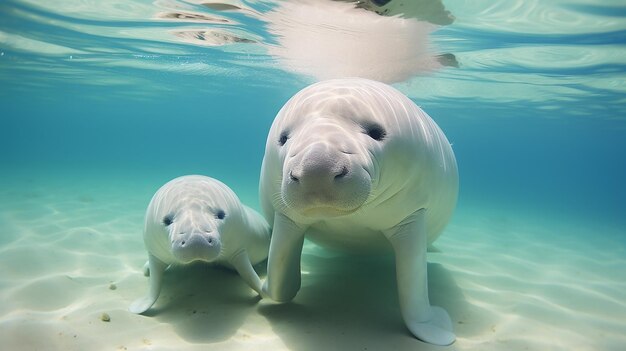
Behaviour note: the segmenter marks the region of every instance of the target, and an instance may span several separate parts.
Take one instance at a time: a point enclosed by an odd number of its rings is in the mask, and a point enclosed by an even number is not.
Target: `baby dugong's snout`
[[[189,233],[179,233],[172,243],[172,251],[175,257],[182,262],[187,263],[198,260],[210,262],[219,256],[221,248],[221,242],[218,234],[214,232],[198,231],[194,231]]]

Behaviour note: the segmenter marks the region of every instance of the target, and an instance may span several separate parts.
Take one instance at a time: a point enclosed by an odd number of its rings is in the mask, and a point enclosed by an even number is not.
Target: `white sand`
[[[415,340],[404,327],[398,309],[392,259],[335,255],[308,243],[303,256],[303,286],[293,304],[277,305],[259,300],[234,272],[199,265],[167,271],[162,295],[148,317],[127,313],[129,303],[146,292],[148,281],[140,272],[146,258],[141,237],[143,213],[153,191],[168,178],[82,176],[75,178],[18,177],[2,180],[0,194],[0,339],[5,350],[389,350],[622,350],[626,342],[626,250],[623,228],[593,228],[577,222],[547,223],[531,217],[523,218],[486,209],[462,207],[436,246],[443,252],[431,254],[429,268],[431,301],[450,311],[458,341],[450,347],[433,347]],[[110,315],[110,323],[100,320],[103,313]],[[252,192],[242,198],[256,197]]]

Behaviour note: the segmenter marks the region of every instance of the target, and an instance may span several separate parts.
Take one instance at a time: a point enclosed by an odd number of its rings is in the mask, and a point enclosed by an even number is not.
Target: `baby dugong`
[[[161,187],[154,195],[146,211],[144,232],[143,236],[148,255],[148,261],[144,267],[144,274],[149,275],[150,287],[148,295],[138,299],[130,305],[129,310],[134,313],[142,313],[148,310],[156,301],[161,290],[163,273],[169,265],[183,265],[196,261],[210,262],[235,269],[248,285],[258,293],[261,294],[261,281],[252,266],[267,258],[270,239],[270,229],[265,219],[255,211],[242,204],[236,194],[227,186],[218,180],[206,176],[190,175],[173,179]]]

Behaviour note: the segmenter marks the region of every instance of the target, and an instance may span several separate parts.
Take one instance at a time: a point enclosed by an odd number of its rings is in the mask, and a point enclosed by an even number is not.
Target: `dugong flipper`
[[[184,176],[172,180],[159,189],[152,199],[147,209],[144,233],[144,242],[149,253],[148,263],[144,268],[144,274],[149,273],[150,287],[148,295],[135,301],[130,305],[129,310],[134,313],[142,313],[149,309],[156,301],[161,289],[163,273],[168,266],[201,261],[219,264],[235,269],[246,283],[260,295],[262,291],[261,281],[252,266],[265,259],[269,249],[269,239],[270,229],[266,221],[255,211],[242,204],[234,192],[224,184],[212,178],[201,176]]]
[[[427,238],[425,218],[426,209],[420,209],[396,226],[382,232],[391,244],[395,254],[396,272],[401,313],[406,325],[412,333],[420,339],[431,344],[448,345],[455,341],[455,337],[452,332],[452,324],[449,316],[446,311],[439,307],[430,305],[428,295],[427,270],[426,254],[427,250]]]
[[[305,88],[289,100],[275,118],[269,133],[261,172],[260,197],[265,216],[273,227],[264,292],[275,301],[290,301],[301,287],[300,261],[304,237],[328,247],[348,250],[381,252],[391,248],[395,254],[397,283],[402,316],[409,330],[418,338],[426,342],[441,345],[451,344],[455,339],[447,311],[429,304],[426,256],[427,246],[437,238],[450,218],[456,203],[458,188],[458,175],[456,161],[449,142],[434,121],[404,95],[386,84],[364,79],[352,78],[324,81]]]
[[[159,296],[162,284],[162,280],[163,274],[168,265],[162,262],[157,258],[150,254],[149,255],[148,264],[150,287],[148,295],[142,298],[136,300],[129,306],[129,311],[133,313],[140,314],[146,311],[155,303]]]

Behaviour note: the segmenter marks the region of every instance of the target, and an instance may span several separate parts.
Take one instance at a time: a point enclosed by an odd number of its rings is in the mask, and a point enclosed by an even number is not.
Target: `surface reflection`
[[[355,76],[373,79],[389,83],[403,81],[415,75],[436,70],[446,66],[459,66],[453,53],[439,54],[428,36],[441,26],[452,23],[454,18],[439,0],[404,1],[400,0],[385,1],[381,0],[352,1],[338,0],[296,0],[275,2],[269,11],[258,11],[236,1],[198,1],[203,8],[213,12],[234,12],[265,22],[267,32],[274,37],[266,41],[264,46],[280,68],[319,80]],[[212,28],[176,30],[172,34],[188,43],[206,46],[217,46],[238,43],[258,43],[254,38],[237,35],[224,28]],[[219,24],[219,18],[195,12],[178,11],[159,14],[158,18]],[[230,24],[225,18],[221,24]]]

